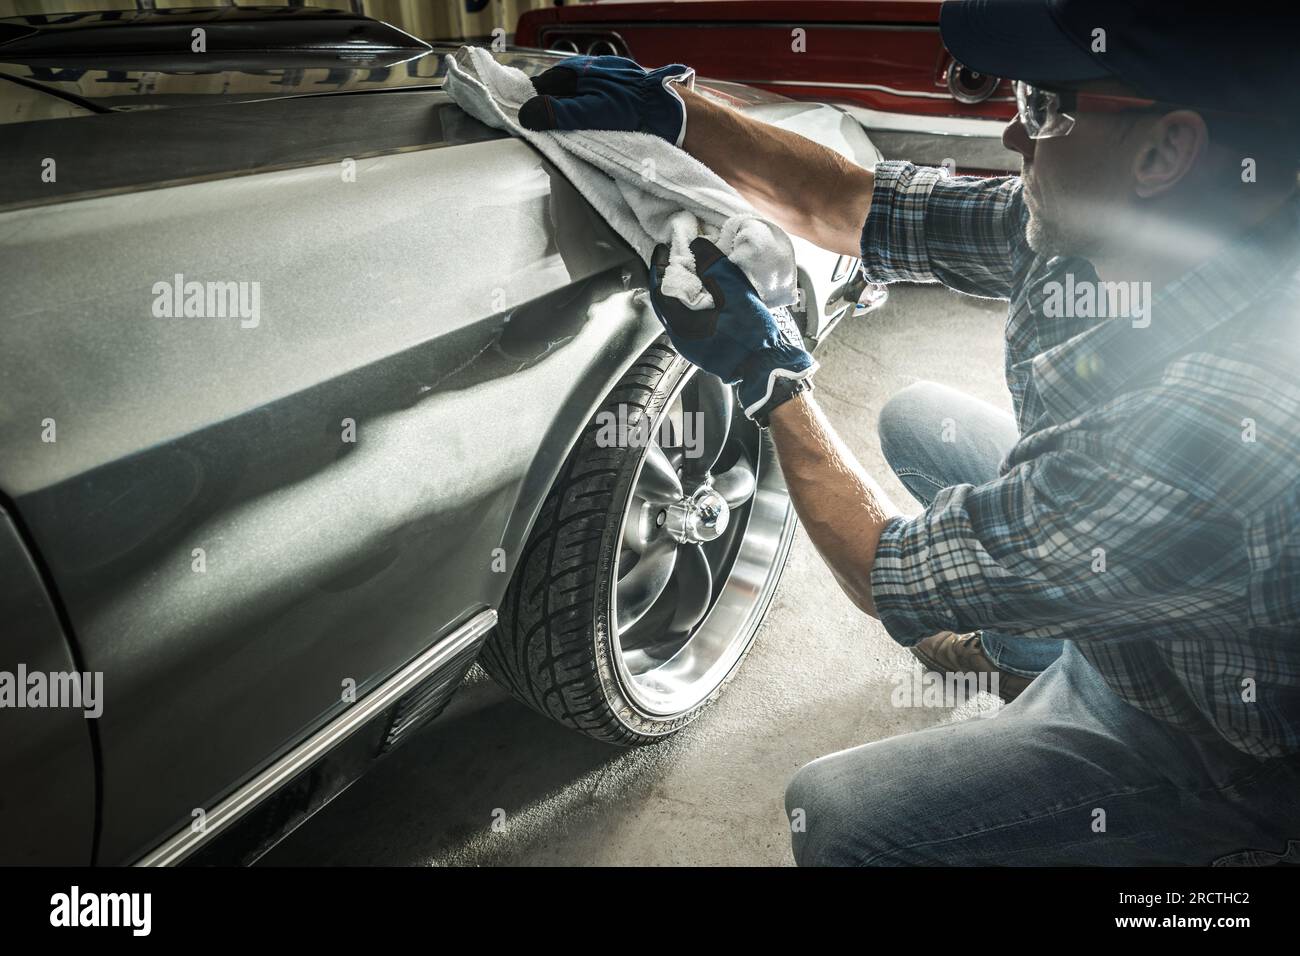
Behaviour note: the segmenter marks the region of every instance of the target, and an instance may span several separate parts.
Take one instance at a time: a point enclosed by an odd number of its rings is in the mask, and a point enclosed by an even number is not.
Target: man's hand
[[[575,56],[533,78],[531,82],[539,95],[523,104],[518,114],[521,125],[530,130],[593,130],[642,131],[659,136],[676,146],[681,146],[686,126],[686,108],[676,87],[680,84],[690,87],[694,79],[694,69],[675,63],[649,72],[630,59],[608,55],[604,56]]]
[[[862,468],[819,410],[810,392],[797,392],[817,368],[787,314],[783,323],[764,306],[744,274],[709,241],[699,237],[691,243],[699,277],[714,299],[714,309],[692,310],[660,291],[669,250],[662,245],[655,248],[650,267],[651,303],[678,351],[696,366],[738,386],[739,397],[747,415],[769,425],[785,480],[800,519],[842,588],[862,610],[875,615],[870,578],[879,537],[889,518],[900,513],[880,487]]]
[[[829,250],[857,257],[874,184],[873,174],[830,149],[789,130],[785,130],[693,91],[694,69],[678,63],[648,71],[630,59],[614,56],[573,56],[531,80],[539,95],[521,105],[519,121],[525,128],[538,131],[609,130],[650,132],[689,152],[726,181],[763,214],[787,231]]]
[[[678,351],[693,364],[738,387],[738,396],[746,415],[765,424],[770,411],[793,394],[808,387],[817,364],[804,347],[798,330],[785,308],[774,315],[764,305],[746,276],[708,239],[697,238],[689,244],[696,261],[696,272],[714,300],[713,309],[692,310],[676,299],[663,294],[661,287],[668,260],[668,246],[660,245],[653,252],[650,271],[651,303]]]

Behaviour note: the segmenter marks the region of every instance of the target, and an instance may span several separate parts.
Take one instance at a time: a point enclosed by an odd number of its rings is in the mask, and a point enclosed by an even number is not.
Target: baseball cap
[[[949,0],[941,7],[940,24],[943,41],[953,56],[972,70],[1052,89],[1070,89],[1092,80],[1116,79],[1139,96],[1175,105],[1294,121],[1300,105],[1300,89],[1289,61],[1295,58],[1300,11],[1286,3],[1227,4],[1177,0]]]

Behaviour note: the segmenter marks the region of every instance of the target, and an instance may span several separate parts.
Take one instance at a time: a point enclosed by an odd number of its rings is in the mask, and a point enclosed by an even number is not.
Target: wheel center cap
[[[714,488],[706,484],[697,489],[695,493],[669,506],[665,526],[669,533],[681,543],[703,543],[714,540],[726,530],[729,520],[729,509],[725,499]]]

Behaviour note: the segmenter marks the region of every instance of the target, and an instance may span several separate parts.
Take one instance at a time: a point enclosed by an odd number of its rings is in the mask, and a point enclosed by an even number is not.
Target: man
[[[1283,58],[1296,24],[1145,0],[1015,0],[944,4],[941,26],[948,50],[974,70],[1017,79],[1018,112],[1003,140],[1024,159],[1021,177],[978,180],[889,161],[868,172],[811,143],[668,85],[677,68],[611,79],[627,97],[604,95],[598,64],[566,90],[540,77],[531,121],[544,128],[651,128],[695,154],[783,227],[830,250],[859,255],[870,280],[939,281],[964,293],[1009,299],[1005,366],[1016,414],[1010,426],[993,410],[938,385],[910,388],[882,413],[882,446],[925,511],[905,519],[850,454],[816,404],[802,343],[761,305],[742,274],[707,243],[696,240],[699,269],[721,305],[697,314],[658,294],[652,268],[652,300],[679,352],[734,384],[750,416],[769,426],[803,525],[849,597],[933,665],[955,671],[996,670],[1004,680],[1037,678],[995,718],[933,728],[827,756],[801,769],[787,790],[787,809],[806,824],[793,837],[800,864],[1190,864],[1300,860],[1300,202],[1297,198],[1296,94]],[[958,443],[939,441],[943,419],[954,420]]]

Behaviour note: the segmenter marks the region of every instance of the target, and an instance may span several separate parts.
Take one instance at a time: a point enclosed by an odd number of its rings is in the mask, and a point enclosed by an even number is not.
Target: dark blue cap
[[[1276,0],[1235,4],[1169,0],[949,0],[942,5],[940,21],[943,41],[954,57],[974,71],[1021,80],[1049,89],[1069,89],[1089,81],[1113,78],[1139,96],[1188,107],[1294,120],[1300,107],[1300,90],[1293,63],[1300,48],[1300,7]]]

